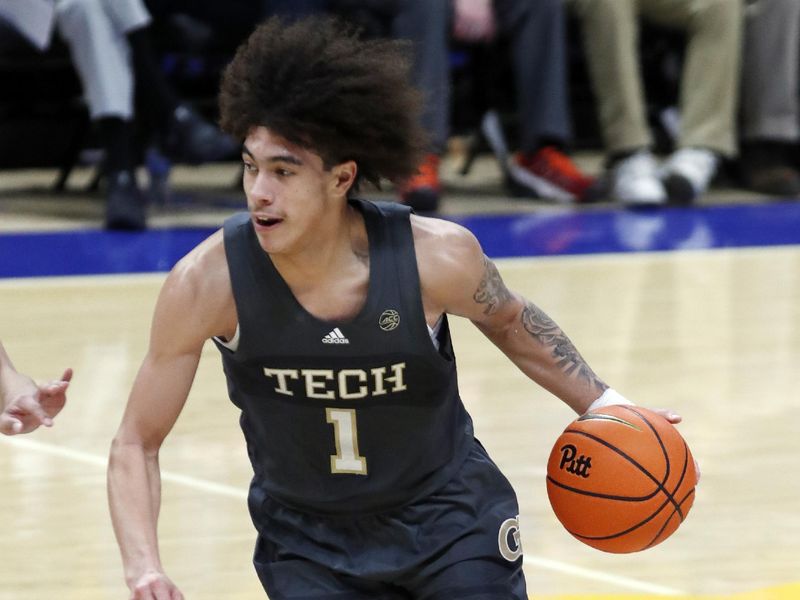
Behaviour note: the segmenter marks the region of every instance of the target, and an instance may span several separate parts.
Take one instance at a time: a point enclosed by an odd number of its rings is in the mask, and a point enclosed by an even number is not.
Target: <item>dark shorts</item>
[[[461,469],[452,480],[436,493],[404,507],[384,513],[356,516],[326,516],[312,515],[291,509],[267,497],[253,516],[259,532],[254,558],[255,568],[270,600],[453,600],[463,598],[473,600],[527,600],[518,525],[518,506],[514,490],[477,441]]]

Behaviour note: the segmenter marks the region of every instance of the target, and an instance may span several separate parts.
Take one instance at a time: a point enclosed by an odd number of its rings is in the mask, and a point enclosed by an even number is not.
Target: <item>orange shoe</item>
[[[533,154],[517,152],[509,162],[508,175],[515,192],[521,195],[532,195],[539,198],[546,198],[566,202],[582,202],[595,182],[594,178],[584,175],[568,156],[553,146],[545,146]]]
[[[418,212],[433,212],[437,210],[442,190],[439,175],[440,156],[433,154],[428,154],[423,161],[416,174],[399,186],[400,201]]]

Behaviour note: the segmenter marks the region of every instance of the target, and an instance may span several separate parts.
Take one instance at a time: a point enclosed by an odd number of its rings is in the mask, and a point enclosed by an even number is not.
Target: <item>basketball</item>
[[[694,461],[688,446],[675,427],[659,414],[637,406],[615,405],[587,413],[571,423],[557,439],[549,458],[547,468],[547,489],[550,502],[556,516],[569,533],[587,545],[610,553],[628,553],[641,551],[659,544],[672,535],[686,518],[693,504],[696,475]]]

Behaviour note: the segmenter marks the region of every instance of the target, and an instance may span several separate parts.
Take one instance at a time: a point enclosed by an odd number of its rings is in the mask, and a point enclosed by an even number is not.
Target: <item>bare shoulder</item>
[[[209,337],[232,335],[236,325],[235,307],[225,253],[222,230],[219,230],[202,242],[181,259],[170,272],[161,291],[159,305],[166,313],[166,318],[173,319],[190,327],[205,339]]]
[[[436,267],[445,266],[449,263],[460,265],[476,260],[480,261],[483,254],[479,242],[469,230],[462,226],[452,222],[441,219],[411,215],[411,222],[416,254],[422,266],[429,265]]]
[[[451,312],[458,296],[471,296],[479,284],[484,271],[484,255],[479,242],[469,230],[455,223],[440,219],[423,217],[412,215],[411,222],[423,299],[428,316],[443,312]]]
[[[227,268],[222,230],[218,230],[199,244],[178,261],[170,273],[169,278],[174,279],[176,284],[187,286],[197,289],[212,288],[222,279],[227,281],[230,288],[230,282]]]

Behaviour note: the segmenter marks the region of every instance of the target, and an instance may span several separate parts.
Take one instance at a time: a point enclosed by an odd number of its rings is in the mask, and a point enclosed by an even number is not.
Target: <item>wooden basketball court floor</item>
[[[800,243],[703,249],[703,235],[690,232],[683,250],[587,253],[497,258],[506,282],[542,307],[563,327],[597,373],[621,392],[643,406],[672,407],[685,416],[680,428],[703,469],[694,507],[679,532],[658,547],[633,555],[608,555],[582,545],[562,530],[547,503],[543,469],[552,443],[573,416],[566,407],[525,378],[467,322],[452,321],[463,399],[474,419],[478,436],[515,486],[519,497],[526,573],[531,598],[605,598],[800,599],[800,484],[798,426],[800,378]],[[109,443],[120,419],[130,385],[147,344],[150,315],[164,272],[107,275],[0,277],[0,336],[19,369],[45,381],[69,365],[76,370],[67,405],[54,428],[12,438],[0,435],[0,600],[99,600],[128,598],[106,505],[105,466]],[[235,409],[228,400],[217,351],[208,343],[187,406],[162,451],[163,498],[159,527],[163,566],[191,600],[264,598],[250,562],[255,535],[244,503],[250,472]],[[0,266],[28,261],[19,232],[73,230],[78,233],[96,226],[97,207],[81,198],[51,200],[29,192],[0,195]],[[582,235],[600,235],[583,216],[548,238],[547,218],[562,214],[549,207],[500,201],[493,205],[511,216],[509,234],[520,235],[534,222],[536,244],[547,238],[557,250]],[[202,210],[160,211],[154,227],[201,220],[207,225],[219,224],[230,208]],[[655,235],[652,215],[632,228],[634,239]],[[42,237],[38,250],[49,264],[61,261]],[[120,249],[136,237],[121,236]],[[470,205],[452,203],[452,213]],[[756,217],[745,227],[761,227]]]

